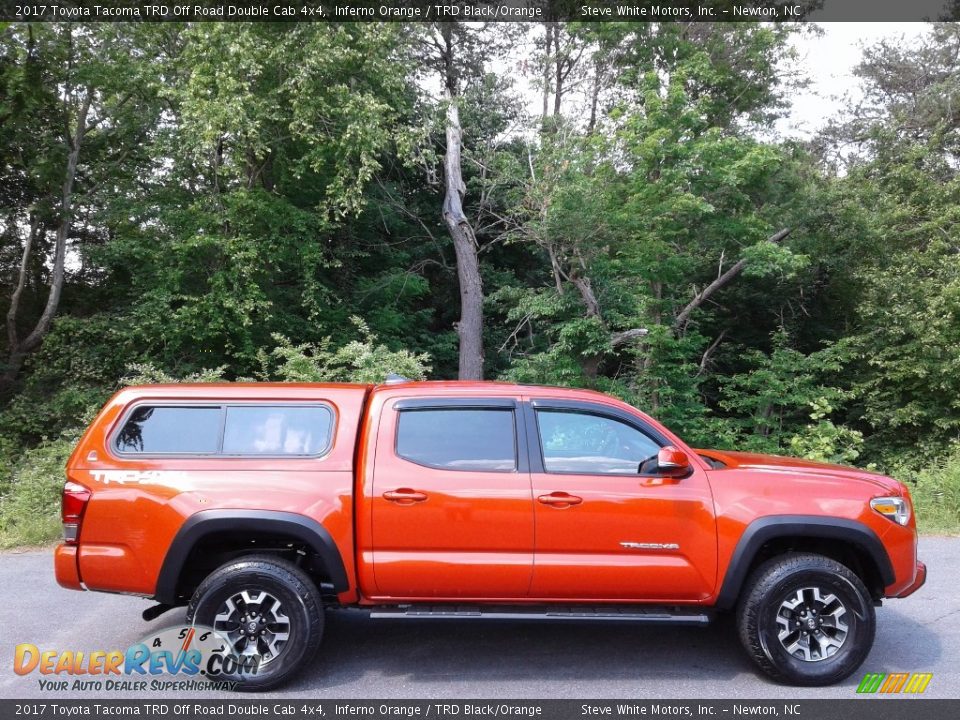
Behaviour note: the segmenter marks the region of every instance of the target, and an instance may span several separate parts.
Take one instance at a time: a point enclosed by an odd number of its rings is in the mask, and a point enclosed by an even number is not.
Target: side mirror
[[[690,461],[688,457],[684,452],[673,446],[668,445],[660,449],[657,458],[657,474],[664,477],[677,478],[687,477],[691,469]]]

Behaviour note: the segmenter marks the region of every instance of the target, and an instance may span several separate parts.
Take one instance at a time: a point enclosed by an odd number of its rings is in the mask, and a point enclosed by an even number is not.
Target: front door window
[[[613,418],[587,413],[562,410],[538,410],[537,415],[545,470],[549,473],[573,473],[593,475],[626,474],[639,474],[645,465],[655,461],[660,447],[652,438],[634,427]]]

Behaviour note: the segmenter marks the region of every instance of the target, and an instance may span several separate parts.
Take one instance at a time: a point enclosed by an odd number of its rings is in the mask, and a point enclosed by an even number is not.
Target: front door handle
[[[429,498],[426,493],[407,488],[401,488],[396,490],[390,491],[383,493],[383,498],[391,502],[404,505],[408,505],[425,501]]]
[[[560,508],[564,508],[579,504],[583,502],[582,498],[563,492],[555,492],[547,495],[542,495],[537,498],[540,503],[554,507]]]

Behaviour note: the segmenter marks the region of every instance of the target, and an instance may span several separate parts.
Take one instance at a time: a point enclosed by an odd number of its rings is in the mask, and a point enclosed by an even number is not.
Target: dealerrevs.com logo
[[[262,659],[256,654],[238,653],[224,635],[212,629],[198,626],[173,626],[143,639],[124,650],[100,650],[88,651],[41,649],[34,644],[22,643],[15,647],[13,668],[15,673],[22,676],[37,674],[39,687],[43,691],[75,691],[142,692],[147,690],[180,691],[223,689],[231,690],[248,678],[256,676]]]

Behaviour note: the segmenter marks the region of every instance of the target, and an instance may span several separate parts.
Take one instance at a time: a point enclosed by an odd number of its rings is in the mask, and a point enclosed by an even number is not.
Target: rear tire
[[[802,686],[821,686],[836,683],[852,674],[865,660],[873,644],[876,621],[872,598],[860,578],[848,568],[835,560],[816,554],[789,554],[766,561],[754,571],[746,583],[737,611],[737,628],[741,643],[752,660],[765,673],[777,681]]]
[[[257,672],[218,676],[217,680],[238,681],[238,691],[263,691],[275,688],[287,682],[311,660],[319,648],[324,625],[324,614],[321,596],[313,582],[306,573],[294,564],[270,555],[254,555],[225,564],[209,575],[195,591],[188,606],[186,622],[213,628],[230,640],[237,653],[257,655]]]

